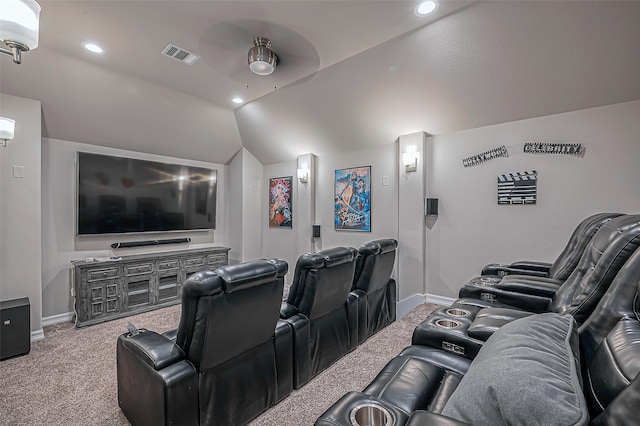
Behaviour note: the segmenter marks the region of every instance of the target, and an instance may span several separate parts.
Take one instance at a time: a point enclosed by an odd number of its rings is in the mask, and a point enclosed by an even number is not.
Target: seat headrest
[[[287,274],[288,270],[288,264],[285,260],[277,258],[273,258],[271,259],[267,259],[268,262],[274,265],[275,265],[278,270],[277,276],[280,278]]]
[[[223,281],[224,291],[228,293],[253,287],[262,284],[277,280],[279,269],[275,264],[263,259],[259,259],[239,264],[221,267],[215,270],[215,274],[221,277]]]
[[[356,248],[350,247],[336,247],[317,252],[324,258],[325,267],[330,268],[344,263],[351,262],[358,257],[358,252]]]
[[[298,267],[306,269],[314,269],[324,267],[330,268],[344,263],[351,262],[359,255],[357,249],[350,247],[335,247],[313,253],[307,253],[300,256],[297,263]]]
[[[364,244],[359,248],[359,252],[361,256],[383,254],[392,251],[396,249],[398,244],[396,239],[379,239]]]
[[[314,269],[322,267],[324,264],[324,260],[322,256],[317,253],[307,253],[300,256],[297,262],[297,267],[304,269]]]
[[[224,290],[220,277],[212,271],[203,271],[192,274],[185,282],[182,290],[183,298],[196,297],[212,295],[223,292]]]

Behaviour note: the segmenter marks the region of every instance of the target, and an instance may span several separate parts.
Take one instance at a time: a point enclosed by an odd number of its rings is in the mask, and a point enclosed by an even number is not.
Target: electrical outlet
[[[71,287],[70,292],[71,292],[71,296],[74,297],[75,297],[75,291],[74,287]]]

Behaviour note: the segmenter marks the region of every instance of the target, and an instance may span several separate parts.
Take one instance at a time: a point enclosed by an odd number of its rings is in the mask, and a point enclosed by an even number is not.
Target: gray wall
[[[427,248],[425,293],[455,297],[461,284],[479,273],[483,265],[493,262],[508,262],[519,260],[553,261],[560,252],[577,223],[592,213],[607,211],[640,213],[640,166],[640,101],[631,102],[480,128],[447,135],[431,137],[427,139],[427,195],[440,198],[439,217],[431,229],[425,228]],[[532,206],[513,206],[497,205],[497,174],[535,169],[538,173],[537,204]],[[535,155],[522,153],[524,142],[548,142],[581,143],[586,147],[584,158],[562,155]],[[509,158],[499,158],[474,167],[463,168],[461,159],[501,145],[508,147]]]
[[[43,337],[41,326],[42,306],[42,289],[41,206],[41,151],[40,147],[41,133],[41,102],[4,94],[0,94],[0,116],[11,118],[16,121],[14,140],[8,141],[6,147],[0,147],[0,300],[9,300],[28,296],[30,301],[32,338],[38,339]],[[14,177],[13,171],[15,166],[23,168],[24,177]]]

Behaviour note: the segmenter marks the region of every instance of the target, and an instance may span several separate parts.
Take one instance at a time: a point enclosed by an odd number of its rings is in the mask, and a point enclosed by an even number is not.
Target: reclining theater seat
[[[516,307],[503,304],[465,298],[457,300],[449,308],[436,308],[414,331],[411,344],[430,346],[445,349],[472,359],[489,336],[506,323],[533,313],[552,312],[573,315],[579,326],[589,316],[610,285],[623,264],[640,247],[640,215],[624,215],[616,218],[603,225],[589,244],[575,270],[551,298],[539,296],[532,302],[528,294],[521,294]],[[546,304],[542,308],[539,300],[545,300]],[[533,308],[526,312],[527,307]]]
[[[299,389],[311,379],[352,350],[357,346],[357,298],[350,294],[358,252],[353,247],[336,247],[317,252],[304,254],[298,259],[293,280],[287,300],[283,304],[280,317],[290,324],[293,330],[294,354],[294,388]]]
[[[396,426],[484,424],[640,425],[638,410],[640,401],[640,249],[627,261],[589,318],[578,328],[572,316],[553,313],[531,315],[506,325],[489,338],[476,359],[472,361],[445,351],[421,346],[410,346],[389,362],[370,384],[361,392],[349,392],[324,413],[315,424],[319,426],[351,425],[350,418],[363,405],[373,406],[373,410],[385,410]]]
[[[486,276],[487,272],[501,272],[487,267],[483,269],[483,276],[474,278],[462,286],[459,292],[459,297],[479,299],[519,306],[520,294],[527,294],[530,304],[541,303],[537,305],[543,308],[547,305],[545,298],[552,297],[561,285],[568,279],[579,264],[580,260],[589,246],[592,240],[603,225],[614,219],[625,215],[617,213],[601,213],[585,219],[575,231],[563,252],[550,267],[546,276],[532,276],[521,274],[511,274],[504,276]],[[524,306],[529,310],[536,310],[535,306]]]
[[[481,276],[488,276],[503,277],[509,275],[521,275],[545,277],[563,281],[567,279],[577,265],[587,245],[601,226],[605,223],[614,218],[623,215],[620,213],[598,213],[585,218],[573,232],[563,250],[553,263],[549,263],[536,261],[518,261],[508,265],[502,264],[489,264],[482,269]]]
[[[396,317],[396,282],[391,277],[395,261],[397,241],[393,239],[381,239],[366,243],[359,248],[359,256],[357,260],[355,274],[352,291],[358,299],[358,344],[363,343],[366,339],[394,321]]]
[[[219,268],[214,271],[198,272],[185,281],[182,292],[182,311],[175,344],[168,336],[145,330],[119,336],[117,343],[117,380],[119,405],[132,425],[243,425],[292,392],[293,379],[292,362],[292,331],[288,324],[279,320],[279,311],[282,299],[284,280],[288,267],[285,261],[274,259],[253,261]]]

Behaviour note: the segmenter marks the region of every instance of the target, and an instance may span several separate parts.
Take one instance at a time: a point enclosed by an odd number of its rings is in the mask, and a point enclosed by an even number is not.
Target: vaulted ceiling
[[[419,19],[414,13],[414,0],[175,1],[63,1],[41,0],[40,47],[24,54],[22,65],[13,64],[7,54],[0,59],[0,90],[5,93],[42,101],[43,136],[182,158],[227,163],[243,145],[264,164],[288,161],[307,151],[320,155],[390,143],[400,135],[418,131],[440,134],[515,120],[640,99],[640,1],[443,1],[434,16]],[[256,76],[248,70],[247,53],[255,36],[268,37],[281,61],[272,76]],[[202,57],[191,66],[160,54],[170,42]],[[102,56],[88,53],[80,43],[94,40],[107,50]],[[245,100],[240,106],[231,102],[237,95]]]

